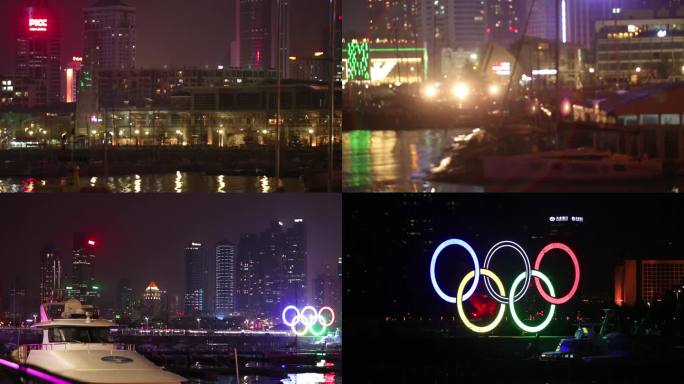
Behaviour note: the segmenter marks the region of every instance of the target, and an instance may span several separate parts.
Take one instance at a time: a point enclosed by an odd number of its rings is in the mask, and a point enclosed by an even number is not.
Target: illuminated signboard
[[[430,266],[430,276],[433,289],[446,302],[456,304],[459,316],[467,328],[477,333],[485,333],[493,331],[502,320],[507,304],[510,308],[510,316],[518,327],[525,332],[536,333],[543,331],[549,324],[554,316],[555,306],[568,302],[574,295],[579,287],[580,273],[579,261],[574,253],[567,245],[560,243],[550,243],[543,248],[537,256],[532,270],[530,261],[524,249],[516,243],[511,241],[502,241],[495,244],[488,252],[481,269],[476,253],[470,245],[461,239],[450,239],[440,244],[432,255]],[[435,270],[438,257],[445,248],[453,245],[458,246],[466,250],[472,260],[474,268],[464,276],[459,285],[455,296],[450,296],[443,291],[437,282]],[[574,266],[574,280],[572,288],[565,296],[558,297],[549,278],[539,270],[542,260],[546,254],[553,250],[561,250],[569,256]],[[488,325],[476,325],[467,318],[463,308],[463,302],[471,298],[479,283],[482,274],[485,288],[489,296],[498,303],[499,308],[493,320]],[[491,260],[496,252],[505,248],[510,248],[520,255],[523,261],[525,270],[516,277],[509,290],[508,298],[505,295],[506,290],[500,279],[489,267]],[[544,300],[550,304],[550,310],[544,313],[545,317],[538,325],[531,325],[525,322],[518,315],[515,308],[515,302],[519,301],[526,293],[531,284],[533,276],[536,290]],[[470,287],[464,292],[466,285],[472,280]],[[496,286],[496,292],[492,286],[492,280]],[[548,292],[543,288],[542,282]]]
[[[353,80],[370,80],[371,78],[369,69],[370,65],[370,53],[368,41],[359,42],[354,40],[347,44],[348,68],[348,79]]]
[[[317,310],[312,306],[306,306],[300,310],[297,306],[289,305],[282,311],[282,319],[284,324],[290,327],[293,333],[298,336],[304,336],[308,334],[315,336],[320,336],[324,335],[326,330],[335,322],[335,315],[333,309],[327,306],[321,308]],[[288,312],[293,312],[294,316],[288,318]]]
[[[581,216],[550,216],[549,219],[550,222],[570,222],[568,221],[577,222],[583,222],[584,218]]]
[[[503,76],[507,76],[511,75],[511,63],[509,62],[503,62],[499,63],[496,63],[492,65],[492,69],[496,75]]]
[[[83,58],[82,57],[74,56],[72,57],[72,61],[77,62],[82,62],[83,60]]]
[[[48,23],[48,19],[38,19],[30,18],[29,21],[29,30],[32,31],[44,32],[47,31]]]

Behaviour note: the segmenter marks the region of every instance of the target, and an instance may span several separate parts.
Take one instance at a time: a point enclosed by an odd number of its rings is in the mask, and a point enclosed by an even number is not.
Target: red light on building
[[[486,28],[485,31],[485,33],[491,33],[492,29],[491,31],[491,28]]]
[[[48,19],[40,19],[30,18],[29,21],[29,31],[40,32],[45,32],[47,31],[48,23]]]
[[[88,240],[88,244],[92,246],[96,245],[95,244],[95,241],[93,240]]]

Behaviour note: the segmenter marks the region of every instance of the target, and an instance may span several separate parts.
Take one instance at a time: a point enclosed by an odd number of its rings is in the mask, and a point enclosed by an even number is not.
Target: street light
[[[491,84],[488,88],[488,92],[491,96],[495,96],[499,94],[500,90],[499,86],[495,84]]]
[[[462,83],[457,83],[454,87],[452,91],[454,96],[459,99],[463,100],[469,95],[470,91],[470,90],[466,84]]]
[[[637,72],[635,73],[640,73],[642,69],[640,68],[642,67],[636,67],[635,71]]]
[[[145,318],[146,324],[146,328],[150,329],[149,328],[149,317],[147,316],[143,317]]]
[[[435,98],[436,97],[438,92],[437,87],[437,86],[433,84],[429,84],[431,85],[427,85],[424,89],[423,92],[426,98],[431,99]]]
[[[201,318],[196,318],[197,324],[197,328],[199,331],[200,327]]]

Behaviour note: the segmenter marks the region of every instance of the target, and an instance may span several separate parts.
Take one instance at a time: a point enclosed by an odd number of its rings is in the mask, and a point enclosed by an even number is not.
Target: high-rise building
[[[100,296],[100,288],[94,276],[94,263],[96,259],[95,251],[96,243],[94,236],[88,233],[74,233],[74,242],[72,262],[72,272],[69,284],[65,287],[66,295],[70,298],[76,298],[83,304],[93,304]]]
[[[51,246],[47,246],[41,251],[40,268],[40,297],[41,303],[47,303],[60,300],[62,292],[61,279],[62,281],[62,268],[61,259],[54,248]]]
[[[308,299],[307,284],[308,277],[307,268],[307,252],[306,229],[305,225],[302,219],[295,219],[292,225],[285,230],[284,237],[283,264],[282,266],[284,274],[282,281],[282,293],[283,299],[286,303],[296,305],[305,305]]]
[[[27,315],[26,310],[26,290],[21,283],[19,276],[16,276],[10,287],[9,294],[9,317],[14,325],[21,324]]]
[[[63,71],[63,92],[62,101],[68,103],[72,103],[76,102],[78,93],[78,74],[81,69],[83,58],[74,56],[70,62],[66,66]]]
[[[615,267],[615,285],[614,300],[616,305],[629,307],[641,304],[651,304],[661,300],[669,292],[676,291],[684,288],[684,260],[640,260],[630,259]]]
[[[261,261],[259,257],[259,236],[255,234],[242,234],[240,238],[237,249],[236,292],[236,310],[244,315],[253,315],[261,312],[261,302],[263,291],[263,276],[261,268]]]
[[[47,7],[44,0],[33,0],[31,6],[25,9],[18,24],[16,47],[16,75],[14,87],[16,92],[20,92],[23,97],[17,97],[16,101],[30,107],[49,105],[59,103],[61,91],[60,64],[60,25],[58,20]]]
[[[520,37],[523,30],[527,9],[525,0],[488,0],[486,3],[486,15],[485,13],[486,26],[485,31],[489,41],[503,45],[509,45]],[[549,6],[548,2],[544,3]]]
[[[151,318],[159,318],[162,313],[162,308],[163,300],[162,296],[165,296],[165,292],[159,289],[156,283],[152,281],[148,285],[143,293],[142,298],[142,315]]]
[[[120,0],[99,0],[84,10],[84,67],[91,70],[98,70],[102,69],[111,70],[117,69],[122,70],[135,67],[136,51],[136,13],[134,8]]]
[[[283,297],[282,292],[284,272],[283,263],[285,258],[284,249],[284,224],[279,221],[273,221],[267,229],[260,235],[258,256],[262,267],[263,277],[262,300],[263,311],[268,314],[272,314],[277,313],[280,308]]]
[[[589,0],[560,0],[551,4],[540,1],[536,1],[530,17],[528,31],[528,35],[545,39],[552,40],[556,40],[556,28],[558,28],[560,40],[564,43],[576,44],[588,49],[593,48],[594,32],[594,22],[606,16],[607,9],[603,3]],[[557,23],[556,18],[557,6],[559,6],[560,16],[560,24]]]
[[[236,39],[231,48],[231,61],[234,66],[256,68],[278,68],[278,58],[280,58],[280,63],[283,73],[287,73],[287,64],[289,41],[289,8],[287,0],[236,0],[235,24],[236,32]]]
[[[120,318],[126,320],[137,318],[137,311],[138,303],[137,296],[128,279],[122,279],[117,283],[116,296],[116,303],[115,307]]]
[[[228,242],[222,242],[217,244],[215,253],[216,261],[216,302],[215,311],[217,317],[222,318],[227,316],[235,312],[235,244]]]
[[[485,42],[485,5],[484,0],[420,0],[417,6],[417,19],[416,26],[419,38],[418,45],[427,48],[433,64],[432,73],[440,72],[439,66],[441,62],[440,58],[444,49],[471,51],[476,50]]]
[[[200,242],[192,242],[185,248],[186,274],[185,315],[193,315],[204,314],[207,308],[208,274],[207,262],[203,246]]]
[[[403,44],[415,44],[417,35],[416,23],[418,14],[418,0],[409,0],[405,1],[393,0],[368,0],[368,7],[370,15],[369,22],[369,37],[372,41],[380,43]]]
[[[336,313],[341,313],[341,279],[334,274],[330,274],[330,268],[326,268],[326,273],[317,275],[313,282],[312,303],[318,307],[329,306],[333,308]]]
[[[269,316],[278,316],[285,305],[304,305],[308,303],[309,295],[308,289],[306,229],[303,220],[297,218],[289,228],[282,221],[272,221],[268,228],[258,235],[252,234],[243,234],[240,238],[237,248],[236,277],[236,310],[244,315],[251,316],[262,314]]]

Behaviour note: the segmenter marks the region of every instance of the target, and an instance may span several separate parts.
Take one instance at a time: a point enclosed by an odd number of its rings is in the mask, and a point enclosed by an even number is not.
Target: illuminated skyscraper
[[[561,21],[559,27],[561,41],[568,43],[576,44],[588,49],[592,48],[595,34],[594,27],[594,21],[604,18],[608,18],[609,14],[612,10],[607,7],[606,3],[589,0],[560,0]],[[556,8],[555,3],[550,6],[547,2],[537,1],[530,17],[530,23],[528,29],[528,35],[550,40],[556,40]]]
[[[223,318],[235,312],[235,245],[229,242],[217,243],[215,255],[216,257],[216,309],[216,317]]]
[[[283,262],[285,258],[284,245],[284,223],[277,221],[273,221],[269,227],[261,234],[259,241],[259,251],[258,256],[262,265],[263,277],[263,294],[262,299],[263,311],[268,314],[276,314],[281,308],[283,294],[282,290],[284,273]]]
[[[524,19],[526,18],[527,4],[526,0],[488,0],[486,3],[486,27],[485,31],[487,35],[488,40],[498,44],[507,45],[520,38],[524,25]],[[548,7],[550,2],[544,2],[545,6]]]
[[[61,259],[57,254],[53,246],[47,246],[41,251],[40,274],[40,297],[41,303],[46,303],[60,300],[62,291],[61,283],[62,277],[62,268]]]
[[[185,315],[197,315],[204,314],[206,310],[207,304],[208,273],[206,256],[202,244],[198,242],[192,242],[185,248],[186,274]]]
[[[417,33],[415,22],[418,14],[418,0],[408,0],[404,1],[394,0],[369,0],[368,5],[370,14],[369,25],[369,35],[370,39],[376,42],[399,44],[415,44]]]
[[[243,67],[258,68],[262,69],[278,67],[278,57],[280,57],[283,73],[287,73],[287,61],[289,48],[289,9],[287,0],[236,0],[236,39],[231,48],[231,63]],[[280,56],[277,54],[280,49]]]
[[[84,9],[84,67],[92,70],[105,69],[109,70],[118,69],[131,69],[135,66],[136,36],[136,16],[135,9],[121,0],[98,0],[91,6]]]
[[[433,71],[438,71],[437,65],[441,62],[442,49],[446,49],[471,51],[480,47],[485,40],[485,5],[484,0],[420,0],[417,6],[417,20],[416,24],[418,32],[420,47],[427,47],[431,57],[430,61],[434,64]]]
[[[254,234],[242,234],[240,238],[237,249],[236,292],[236,310],[242,314],[246,314],[253,315],[261,312],[261,303],[263,292],[263,277],[259,255],[259,246],[258,235]]]
[[[16,70],[15,91],[21,92],[22,97],[17,97],[16,101],[29,107],[49,105],[59,103],[61,94],[60,61],[60,26],[58,20],[41,0],[34,0],[31,6],[25,9],[18,24],[16,50]]]
[[[163,300],[162,296],[166,296],[166,292],[159,289],[159,288],[155,282],[150,282],[143,293],[142,298],[142,315],[151,318],[159,318],[162,313],[162,308]]]
[[[305,305],[308,298],[308,284],[306,226],[302,219],[295,219],[291,226],[286,229],[284,237],[283,266],[282,266],[284,274],[282,292],[285,301],[297,305]]]
[[[84,304],[93,304],[100,296],[100,288],[94,277],[94,264],[96,259],[95,250],[97,244],[93,236],[88,233],[74,233],[74,244],[72,256],[72,273],[69,284],[66,287],[66,295],[70,298],[75,298]]]
[[[71,103],[76,102],[78,93],[78,75],[80,70],[82,66],[82,57],[73,57],[71,61],[67,64],[63,71],[63,92],[62,101],[67,103]]]

